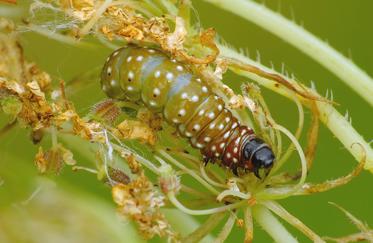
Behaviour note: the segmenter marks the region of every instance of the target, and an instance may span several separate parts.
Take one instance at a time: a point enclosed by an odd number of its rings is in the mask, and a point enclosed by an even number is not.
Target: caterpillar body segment
[[[212,92],[207,83],[196,75],[186,66],[169,57],[164,53],[158,50],[133,46],[129,46],[114,51],[108,58],[104,66],[101,76],[101,88],[110,98],[126,100],[136,102],[143,102],[148,108],[154,112],[162,113],[167,122],[176,127],[182,136],[188,138],[192,146],[201,150],[206,162],[211,161],[228,168],[237,175],[239,171],[245,172],[252,171],[258,178],[268,174],[274,163],[275,157],[269,146],[262,140],[256,137],[252,129],[239,123],[239,122],[225,106],[223,100]]]

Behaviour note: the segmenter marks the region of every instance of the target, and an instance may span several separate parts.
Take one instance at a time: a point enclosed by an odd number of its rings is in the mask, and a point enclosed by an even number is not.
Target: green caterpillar
[[[166,121],[177,128],[181,136],[188,138],[192,146],[200,149],[204,157],[205,162],[216,162],[223,166],[229,168],[236,176],[239,170],[246,172],[250,171],[260,178],[268,174],[274,163],[275,157],[270,147],[262,140],[256,137],[252,129],[239,123],[239,122],[225,106],[223,100],[212,92],[205,81],[198,77],[184,65],[169,57],[164,53],[158,50],[133,46],[128,46],[115,51],[108,57],[101,74],[101,88],[111,98],[136,102],[142,102],[153,112],[162,113]]]

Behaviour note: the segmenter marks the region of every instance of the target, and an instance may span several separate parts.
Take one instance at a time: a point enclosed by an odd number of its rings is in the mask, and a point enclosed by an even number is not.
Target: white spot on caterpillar
[[[195,80],[200,83],[202,81],[200,80],[202,79],[198,78]]]
[[[183,71],[183,67],[179,65],[175,68],[179,71]]]
[[[148,52],[150,53],[154,53],[156,51],[152,49],[149,49]]]
[[[153,94],[157,96],[160,95],[160,89],[158,88],[154,88],[153,93]]]
[[[133,91],[134,89],[135,88],[131,86],[127,86],[127,90],[129,91]]]
[[[210,142],[211,140],[211,138],[209,137],[204,137],[204,141],[206,142]]]
[[[214,144],[211,148],[212,151],[216,151],[216,146]]]
[[[200,98],[196,95],[193,95],[191,99],[193,102],[197,102],[199,99]]]
[[[218,146],[222,149],[223,149],[225,145],[225,143],[223,142]]]
[[[212,119],[215,117],[215,113],[214,112],[210,112],[208,115],[209,118]]]
[[[116,79],[115,81],[114,79],[110,81],[111,86],[115,86],[117,84]]]
[[[180,121],[176,118],[174,118],[171,120],[175,123],[178,123]]]
[[[223,107],[220,103],[218,106],[218,110],[220,111],[224,108]]]
[[[197,131],[200,129],[200,125],[199,124],[195,124],[193,127],[194,130]]]
[[[233,158],[233,162],[236,163],[238,162],[237,158]]]
[[[228,118],[227,116],[225,119],[225,123],[226,121],[228,123],[230,120],[229,116]]]
[[[196,146],[198,148],[203,148],[205,146],[203,144],[197,143]]]
[[[202,89],[203,92],[206,93],[208,92],[208,88],[205,86],[203,86]]]
[[[187,99],[188,98],[188,94],[184,92],[181,94],[181,98],[183,99]]]
[[[134,74],[133,71],[129,71],[128,73],[128,77],[129,79],[133,79],[134,78]]]
[[[139,62],[141,62],[143,60],[143,56],[139,55],[141,56],[139,56],[135,59]]]
[[[236,128],[238,124],[236,121],[232,126],[232,129]]]
[[[224,135],[223,138],[226,139],[227,139],[230,133],[228,130]]]
[[[109,88],[105,85],[102,86],[103,91],[105,91],[105,93],[108,89]]]
[[[198,115],[201,116],[205,113],[205,110],[203,109],[199,111]]]
[[[219,153],[215,153],[215,157],[219,157],[221,155]]]
[[[118,56],[119,51],[115,51],[113,54],[114,58],[117,54]]]
[[[111,75],[112,69],[113,68],[109,67],[107,69],[107,74],[110,75]]]
[[[237,153],[238,152],[238,148],[236,146],[233,150],[234,153]]]
[[[178,114],[181,116],[184,116],[186,114],[186,110],[184,109],[180,109]]]
[[[215,123],[211,123],[209,126],[209,129],[213,129],[215,127]]]
[[[192,137],[192,134],[189,132],[185,132],[185,135],[188,137]]]
[[[229,160],[231,158],[231,154],[230,153],[226,153],[228,154],[226,155]]]
[[[158,69],[154,74],[155,78],[159,78],[161,73]]]
[[[219,130],[223,130],[224,126],[224,124],[220,124],[218,127]]]
[[[176,60],[175,59],[171,59],[171,62],[176,63]]]
[[[152,100],[151,102],[150,100],[149,104],[152,106],[156,106],[158,104],[156,102]]]
[[[248,131],[244,130],[242,132],[241,130],[241,135],[243,135]]]
[[[169,82],[170,81],[173,79],[173,73],[169,72],[166,74],[166,78]]]
[[[132,56],[129,56],[127,59],[128,64],[132,59]]]

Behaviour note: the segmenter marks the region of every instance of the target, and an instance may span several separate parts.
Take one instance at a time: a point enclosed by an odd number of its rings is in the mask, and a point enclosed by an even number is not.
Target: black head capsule
[[[273,166],[275,159],[273,152],[267,144],[262,140],[258,138],[250,139],[246,144],[243,149],[244,162],[250,164],[247,166],[259,179],[261,179],[267,176]]]

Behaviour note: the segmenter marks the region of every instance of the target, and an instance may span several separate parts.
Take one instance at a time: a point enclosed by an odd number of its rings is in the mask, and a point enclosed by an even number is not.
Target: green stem
[[[296,47],[319,63],[333,73],[349,86],[362,97],[371,105],[373,106],[373,79],[351,61],[345,57],[326,43],[322,41],[300,26],[279,14],[274,12],[262,5],[250,0],[232,0],[228,1],[224,0],[204,0],[221,8],[231,12],[243,18],[252,22],[274,34]]]
[[[293,226],[299,230],[314,242],[319,243],[325,243],[325,241],[323,240],[315,233],[298,219],[285,210],[281,205],[273,201],[267,201],[262,204],[266,206],[266,207],[286,221]]]
[[[231,204],[215,208],[208,209],[204,209],[196,210],[187,208],[178,201],[174,194],[175,193],[168,193],[167,195],[170,202],[177,208],[185,213],[192,215],[205,215],[214,214],[231,210],[236,209],[243,206],[248,203],[245,201],[241,201]]]
[[[366,159],[365,168],[373,173],[373,151],[369,144],[364,139],[340,113],[330,104],[316,101],[316,107],[320,115],[320,119],[352,155],[359,162],[365,158]],[[248,78],[271,90],[284,96],[290,99],[293,99],[286,88],[282,86],[278,86],[276,82],[272,80],[258,76],[257,74],[235,69],[231,69],[237,74]],[[228,57],[236,59],[244,63],[255,66],[267,72],[281,75],[281,74],[264,66],[241,54],[227,47],[220,45],[219,48],[222,55]],[[309,100],[299,97],[302,103],[306,105],[309,103]],[[291,82],[295,82],[294,80],[290,80]],[[358,144],[362,146],[355,146]]]
[[[220,213],[219,213],[211,215],[206,221],[192,232],[183,239],[182,242],[187,243],[197,242],[201,242],[201,240],[205,238],[207,239],[206,235],[208,235],[220,222],[225,216],[224,212]],[[214,240],[212,236],[208,236],[208,242],[213,242]],[[190,217],[192,216],[186,215],[183,217]],[[183,228],[185,228],[184,224],[184,220],[183,223]],[[178,211],[180,215],[182,213]],[[178,220],[180,221],[180,217]]]
[[[296,243],[298,242],[286,229],[279,221],[268,209],[260,205],[257,205],[253,207],[253,216],[257,223],[260,224],[263,229],[278,243]]]

